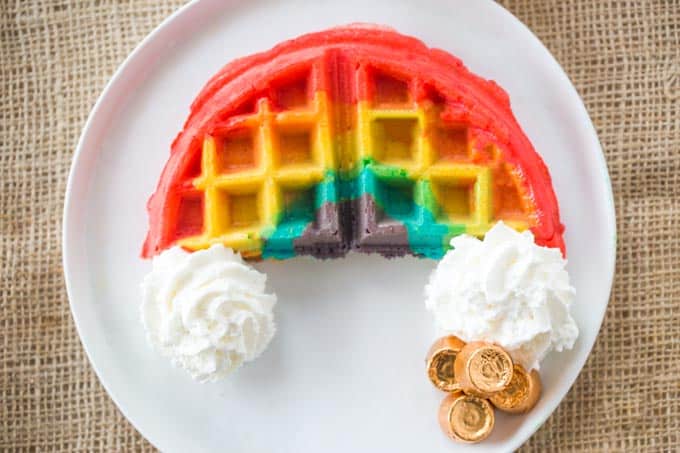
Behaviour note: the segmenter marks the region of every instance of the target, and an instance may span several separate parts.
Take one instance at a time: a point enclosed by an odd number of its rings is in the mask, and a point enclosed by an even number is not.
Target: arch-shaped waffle
[[[148,202],[150,228],[141,254],[147,258],[176,243],[192,251],[219,242],[252,258],[286,258],[300,253],[324,257],[341,255],[352,249],[391,256],[409,253],[438,259],[446,250],[451,237],[463,233],[481,236],[499,219],[518,229],[531,228],[538,244],[564,248],[558,207],[547,169],[514,118],[506,93],[494,83],[471,74],[457,58],[443,51],[426,47],[422,42],[387,29],[352,25],[307,35],[283,43],[266,52],[242,58],[227,65],[209,81],[191,106],[191,114],[176,139],[156,190]]]

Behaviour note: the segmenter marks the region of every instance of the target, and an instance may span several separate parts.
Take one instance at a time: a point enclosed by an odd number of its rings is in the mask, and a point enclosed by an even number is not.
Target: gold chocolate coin
[[[462,390],[468,393],[487,398],[491,395],[505,388],[511,380],[513,372],[513,363],[508,353],[499,346],[490,343],[480,342],[473,342],[466,345],[457,356],[454,368],[454,372]]]
[[[459,389],[459,385],[455,379],[454,366],[456,357],[465,344],[462,340],[454,336],[447,336],[439,339],[434,343],[430,349],[426,360],[428,377],[431,381],[438,389],[449,392]]]
[[[515,364],[513,368],[513,373],[512,378],[508,386],[504,389],[494,394],[490,398],[491,402],[500,410],[511,413],[523,413],[527,412],[533,408],[539,400],[541,391],[541,383],[539,374],[535,369],[528,373],[521,365]]]
[[[446,435],[456,440],[469,443],[475,443],[481,441],[489,436],[493,428],[495,419],[493,409],[490,403],[486,400],[473,395],[467,395],[460,391],[448,395],[442,402],[440,406],[439,417],[439,422],[442,429]]]

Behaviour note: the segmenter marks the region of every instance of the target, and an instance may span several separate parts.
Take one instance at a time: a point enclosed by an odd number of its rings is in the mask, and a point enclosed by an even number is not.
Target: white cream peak
[[[141,310],[142,320],[147,332],[147,337],[152,346],[178,366],[184,369],[194,378],[202,382],[218,380],[230,374],[244,363],[255,359],[264,351],[275,333],[273,309],[277,296],[265,293],[266,275],[259,272],[244,262],[240,255],[221,245],[214,245],[208,249],[189,253],[178,247],[170,248],[154,258],[152,271],[145,277],[142,284],[143,300]]]
[[[512,357],[527,369],[536,368],[549,351],[571,349],[578,335],[578,328],[569,311],[575,296],[566,268],[566,262],[559,249],[537,246],[530,230],[520,233],[499,222],[485,234],[484,241],[464,234],[451,240],[452,249],[444,257],[433,272],[425,289],[427,309],[433,313],[438,333],[453,334],[465,341],[488,341],[498,344],[508,350]]]

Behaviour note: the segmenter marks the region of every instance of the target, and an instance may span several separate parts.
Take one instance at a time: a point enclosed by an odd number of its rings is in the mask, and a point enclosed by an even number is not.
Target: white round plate
[[[548,417],[568,391],[582,367],[596,338],[608,301],[615,259],[615,222],[611,188],[605,163],[596,133],[578,95],[555,60],[524,25],[492,1],[381,0],[251,1],[201,0],[182,8],[147,37],[118,70],[92,111],[75,154],[67,189],[63,231],[64,270],[73,314],[83,344],[99,378],[122,412],[144,436],[163,451],[304,452],[394,452],[509,451],[521,445]],[[278,42],[308,32],[354,22],[386,24],[460,56],[473,72],[496,81],[508,91],[516,117],[551,170],[566,229],[569,270],[578,294],[573,313],[582,333],[572,351],[551,354],[541,368],[545,392],[537,407],[527,416],[498,416],[493,435],[482,444],[470,446],[451,442],[438,430],[437,411],[442,395],[432,388],[425,375],[424,355],[435,336],[433,322],[424,307],[423,287],[436,262],[411,258],[389,260],[364,255],[322,262],[304,258],[256,265],[270,275],[268,285],[278,293],[278,333],[265,355],[218,384],[197,384],[147,346],[139,314],[141,279],[152,266],[138,257],[147,226],[145,202],[154,189],[173,139],[182,125],[193,97],[218,69],[233,58],[268,49]]]

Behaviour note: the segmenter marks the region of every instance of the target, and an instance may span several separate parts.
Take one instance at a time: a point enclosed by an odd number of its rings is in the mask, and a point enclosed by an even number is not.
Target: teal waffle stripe
[[[303,193],[296,194],[295,199],[288,201],[286,209],[280,213],[276,228],[271,231],[264,232],[263,237],[265,241],[262,253],[263,258],[287,259],[295,256],[294,240],[302,235],[314,220],[316,213],[324,203],[337,203],[338,199],[337,192],[336,175],[334,171],[327,171],[322,182]],[[313,210],[309,208],[313,205]]]
[[[313,205],[316,212],[323,204],[355,200],[367,194],[371,196],[387,216],[402,223],[407,230],[411,251],[416,255],[439,260],[448,248],[450,238],[466,232],[465,226],[446,224],[437,221],[438,206],[428,180],[415,181],[409,178],[406,170],[393,166],[379,165],[370,159],[366,159],[353,171],[339,174],[331,170],[327,171],[323,181],[304,193],[300,194],[293,200],[288,201],[286,210],[282,213],[277,227],[271,231],[264,232],[265,243],[263,251],[263,258],[287,259],[295,255],[294,239],[300,237],[313,221],[315,213],[308,208]]]
[[[465,232],[465,225],[449,225],[441,223],[436,220],[437,213],[439,208],[436,203],[429,182],[424,180],[414,181],[408,177],[407,172],[399,168],[380,165],[369,161],[364,163],[364,167],[361,171],[359,177],[359,195],[368,194],[372,196],[378,206],[391,218],[397,220],[404,225],[407,231],[411,251],[417,255],[434,259],[440,259],[448,248],[448,244],[451,237]]]

